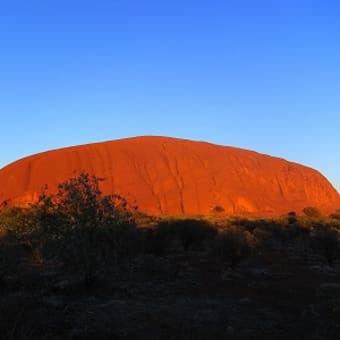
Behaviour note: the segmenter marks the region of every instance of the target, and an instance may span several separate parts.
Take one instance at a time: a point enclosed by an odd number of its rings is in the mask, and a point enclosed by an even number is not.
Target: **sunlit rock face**
[[[46,184],[50,192],[56,191],[57,184],[81,173],[86,172],[105,179],[100,186],[104,194],[117,193],[124,195],[129,201],[137,205],[140,211],[156,215],[177,215],[210,214],[216,210],[229,214],[239,214],[263,216],[278,215],[292,211],[300,212],[305,206],[314,206],[326,213],[340,209],[340,196],[328,181],[316,170],[281,159],[247,150],[201,142],[165,137],[137,137],[65,148],[37,154],[17,161],[0,170],[0,202],[7,200],[9,205],[24,204],[36,201]]]

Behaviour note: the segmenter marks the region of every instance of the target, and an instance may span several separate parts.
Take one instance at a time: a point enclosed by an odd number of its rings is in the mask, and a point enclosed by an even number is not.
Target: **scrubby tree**
[[[134,237],[135,227],[133,216],[134,209],[121,195],[103,195],[98,187],[101,179],[82,172],[78,177],[72,178],[60,184],[55,194],[44,193],[36,204],[32,204],[29,208],[10,208],[2,213],[0,217],[0,225],[2,229],[15,236],[23,244],[29,247],[38,259],[59,261],[70,268],[82,271],[86,285],[90,285],[95,279],[97,268],[104,262],[110,261],[127,252],[131,242],[126,242]]]
[[[134,208],[120,195],[103,195],[99,188],[100,179],[83,172],[78,177],[72,178],[60,184],[57,193],[53,195],[42,195],[38,203],[38,207],[40,211],[40,225],[48,234],[50,245],[49,249],[56,252],[58,256],[62,257],[64,262],[80,267],[84,272],[86,284],[90,284],[94,279],[97,266],[101,263],[118,257],[130,243],[127,242],[135,230],[133,215]]]

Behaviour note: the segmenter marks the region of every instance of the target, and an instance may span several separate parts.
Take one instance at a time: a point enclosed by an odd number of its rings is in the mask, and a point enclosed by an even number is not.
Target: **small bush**
[[[251,219],[240,217],[231,221],[232,226],[234,226],[242,230],[246,230],[250,232],[252,232],[257,228],[259,228],[271,230],[273,226],[277,225],[277,221],[269,219],[261,219],[263,218],[257,219]]]
[[[314,250],[322,255],[326,259],[328,264],[331,266],[333,265],[335,260],[340,257],[340,239],[338,230],[334,228],[330,227],[320,227],[313,231],[311,235],[311,239]]]
[[[288,212],[287,216],[288,224],[293,224],[297,222],[298,221],[296,212],[295,211],[291,211],[289,212]]]
[[[217,205],[212,209],[213,213],[221,213],[225,212],[225,210],[223,206]]]
[[[177,242],[182,246],[184,250],[201,248],[204,242],[213,238],[217,233],[216,228],[211,225],[206,221],[202,220],[188,219],[181,220],[175,220],[161,221],[158,225],[154,232],[155,234],[155,241],[160,242],[163,246],[168,247]]]
[[[322,217],[322,215],[319,209],[315,207],[310,206],[303,208],[303,210],[302,210],[305,215],[310,218],[318,218]]]
[[[213,254],[217,256],[224,262],[228,262],[233,269],[244,259],[250,254],[256,243],[256,239],[251,233],[247,231],[243,231],[236,227],[231,227],[217,234],[212,244],[212,250]]]

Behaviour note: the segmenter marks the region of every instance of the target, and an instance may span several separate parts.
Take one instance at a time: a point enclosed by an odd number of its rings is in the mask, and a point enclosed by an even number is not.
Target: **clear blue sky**
[[[318,169],[340,190],[340,1],[314,0],[222,0],[196,1],[187,0],[0,0],[0,167],[27,155],[53,148],[138,135],[167,135],[247,148],[292,160]]]

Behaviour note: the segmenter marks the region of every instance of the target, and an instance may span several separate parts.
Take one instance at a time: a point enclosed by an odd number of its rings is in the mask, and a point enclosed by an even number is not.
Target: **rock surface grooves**
[[[106,179],[100,185],[104,194],[117,193],[124,195],[130,202],[135,202],[140,211],[155,215],[163,214],[176,215],[211,214],[216,206],[223,207],[225,214],[279,215],[293,210],[300,213],[305,206],[315,206],[327,213],[340,208],[340,196],[328,181],[316,170],[278,158],[242,149],[174,138],[149,136],[151,137],[137,137],[78,146],[49,151],[24,158],[0,169],[0,202],[7,200],[11,204],[23,204],[37,200],[46,183],[51,193],[56,190],[57,184],[82,172],[87,172]]]

